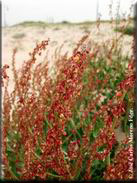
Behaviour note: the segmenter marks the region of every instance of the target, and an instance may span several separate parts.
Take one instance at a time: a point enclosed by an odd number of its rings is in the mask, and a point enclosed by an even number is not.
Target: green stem
[[[109,154],[106,158],[106,163],[108,167],[110,164],[110,152]]]
[[[47,172],[45,173],[51,176],[56,177],[63,178],[63,176],[55,175],[51,173]]]

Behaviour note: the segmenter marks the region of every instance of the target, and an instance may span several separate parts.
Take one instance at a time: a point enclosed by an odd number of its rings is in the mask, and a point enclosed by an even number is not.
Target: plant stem
[[[108,167],[110,164],[110,152],[109,154],[106,158],[106,163]]]

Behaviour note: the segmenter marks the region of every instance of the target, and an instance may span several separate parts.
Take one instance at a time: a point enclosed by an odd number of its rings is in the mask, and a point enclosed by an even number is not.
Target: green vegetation
[[[123,33],[124,34],[131,36],[134,34],[135,30],[136,29],[132,26],[129,26],[125,28],[124,29],[120,27],[115,28],[114,31]]]

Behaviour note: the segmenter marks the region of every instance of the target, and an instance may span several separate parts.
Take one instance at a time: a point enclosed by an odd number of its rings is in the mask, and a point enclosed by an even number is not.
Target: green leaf
[[[7,135],[8,143],[9,145],[13,139],[13,132],[8,131]]]
[[[70,143],[66,142],[62,144],[62,147],[63,151],[67,152],[68,150],[68,144]]]
[[[98,118],[96,121],[96,123],[93,130],[92,134],[95,139],[97,136],[98,136],[100,128],[103,128],[104,124],[102,120]]]
[[[24,163],[23,162],[19,162],[17,165],[18,168],[23,168],[24,167]]]
[[[105,144],[103,145],[99,147],[98,147],[97,151],[99,152],[103,152],[105,149],[106,147],[107,149],[107,144]]]
[[[127,103],[129,99],[128,97],[128,94],[126,93],[124,97],[124,99]]]
[[[10,160],[9,164],[12,174],[17,178],[19,178],[20,174],[16,171],[16,163],[11,161]]]
[[[100,108],[100,107],[97,103],[96,106],[97,112]]]
[[[80,118],[77,116],[75,116],[74,119],[74,123],[76,124],[80,123]]]
[[[103,102],[102,100],[102,105],[108,104],[107,103],[108,99],[106,97]]]
[[[95,138],[93,134],[93,130],[90,134],[90,144],[94,142]]]
[[[88,77],[89,73],[88,75],[88,72],[85,72],[83,75],[83,76],[82,80],[84,84],[87,84],[89,82]]]
[[[113,89],[115,89],[115,85],[113,81],[110,81],[110,87]]]
[[[79,180],[80,175],[80,171],[81,169],[79,167],[75,177],[75,180]]]
[[[81,175],[83,178],[86,172],[87,164],[88,157],[84,157],[86,158],[82,161],[82,166]]]
[[[48,124],[47,120],[44,120],[43,131],[44,129],[44,134],[46,137],[48,129]]]
[[[73,133],[71,132],[74,128],[72,120],[71,122],[70,120],[65,128],[65,132],[70,135],[71,134]]]
[[[29,126],[28,128],[29,132],[33,135],[33,132],[31,128]]]
[[[95,167],[99,164],[99,160],[93,160],[93,166]]]
[[[115,156],[118,146],[118,142],[115,144],[113,144],[112,149],[110,153],[110,156],[111,162],[112,160]]]
[[[106,93],[106,96],[109,100],[111,98],[111,94],[110,93]]]
[[[82,137],[84,133],[83,134],[83,129],[81,128],[80,127],[77,131],[80,137]]]
[[[92,179],[95,180],[103,180],[103,174],[106,169],[106,165],[105,161],[101,160],[93,160],[91,169],[92,171],[91,170]]]
[[[99,80],[103,80],[105,75],[104,74],[103,70],[102,72],[101,70],[98,74],[98,78]]]
[[[9,160],[10,161],[16,161],[16,156],[14,152],[15,151],[13,151],[6,149],[6,153]]]
[[[39,156],[43,153],[42,152],[39,146],[37,146],[36,149],[35,153]]]
[[[103,128],[104,124],[103,120],[99,118],[97,118],[95,126],[95,128],[99,128],[97,129]]]
[[[19,160],[23,162],[24,160],[24,148],[22,144],[21,147],[20,147],[18,155],[19,155]]]
[[[96,127],[93,131],[93,136],[95,139],[98,135],[98,129]]]
[[[14,151],[11,147],[9,142],[7,145],[7,151],[11,152],[15,152]]]

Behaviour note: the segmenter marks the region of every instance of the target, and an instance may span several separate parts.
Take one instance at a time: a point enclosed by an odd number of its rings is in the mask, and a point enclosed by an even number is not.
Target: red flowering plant
[[[110,44],[96,45],[93,49],[89,48],[81,49],[88,39],[88,36],[84,36],[79,42],[71,57],[66,54],[58,59],[56,63],[56,75],[54,79],[48,75],[48,67],[46,63],[36,64],[37,58],[48,45],[48,41],[44,41],[36,47],[30,55],[30,59],[25,62],[21,70],[17,71],[15,67],[15,60],[16,50],[14,50],[12,66],[13,70],[15,85],[13,92],[9,94],[7,88],[9,84],[5,85],[3,104],[2,133],[3,137],[2,142],[2,150],[4,179],[17,179],[21,180],[30,179],[44,179],[49,180],[53,179],[60,180],[97,180],[126,179],[130,178],[130,172],[128,173],[129,166],[127,159],[130,143],[128,141],[120,141],[115,131],[122,125],[126,140],[129,138],[129,120],[128,118],[130,109],[133,108],[135,98],[134,95],[135,75],[134,66],[135,63],[133,55],[131,58],[122,56],[121,52],[115,48],[115,43],[113,39]],[[7,66],[4,66],[2,73],[3,78],[8,82],[9,79],[6,73]],[[116,171],[121,167],[120,172]],[[122,155],[126,158],[121,159]]]

